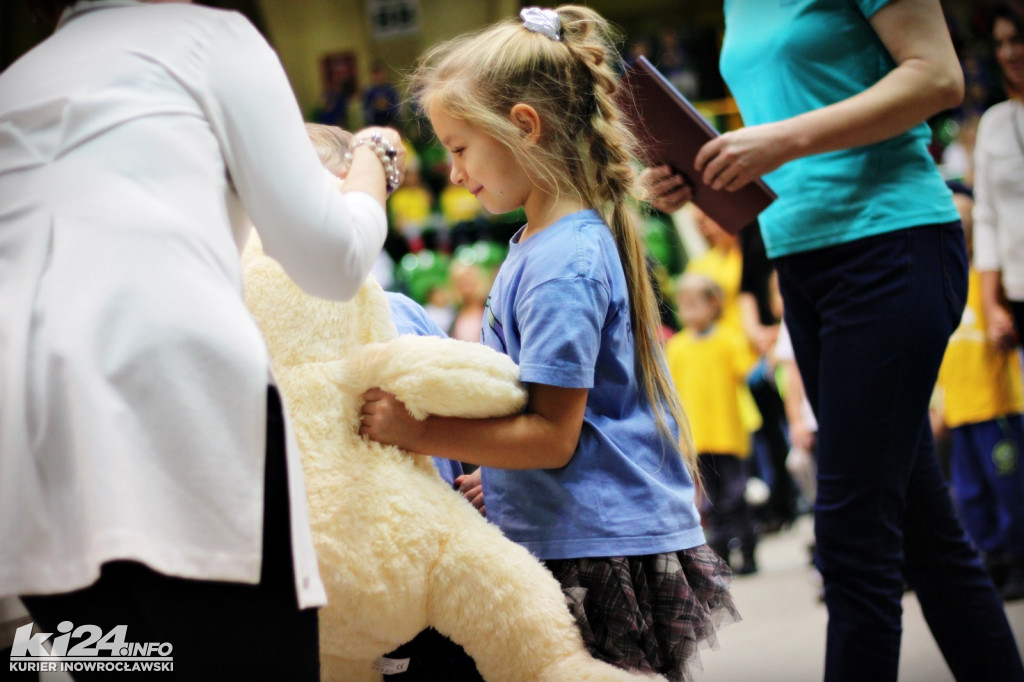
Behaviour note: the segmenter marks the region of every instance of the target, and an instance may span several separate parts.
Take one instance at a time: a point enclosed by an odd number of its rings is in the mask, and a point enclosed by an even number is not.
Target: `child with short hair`
[[[1004,601],[1024,599],[1024,414],[1024,391],[1016,348],[997,347],[986,333],[987,326],[978,271],[971,264],[966,308],[960,324],[950,338],[937,380],[942,416],[952,438],[951,479],[955,502],[964,528],[982,557]],[[968,253],[972,257],[972,217],[973,197],[969,189],[958,183],[950,183],[966,234]]]
[[[481,465],[489,520],[544,562],[562,585],[588,648],[595,656],[624,668],[659,673],[673,680],[689,679],[698,644],[714,644],[717,626],[738,617],[727,588],[728,567],[705,545],[690,470],[693,460],[686,421],[665,366],[657,335],[661,320],[645,266],[643,241],[628,201],[639,193],[634,165],[635,140],[620,116],[611,29],[602,16],[582,6],[562,6],[555,10],[526,8],[520,17],[437,46],[417,68],[412,89],[441,142],[453,155],[452,181],[465,186],[495,215],[523,207],[528,221],[511,240],[510,251],[493,284],[483,324],[482,342],[516,360],[530,395],[526,412],[506,418],[473,420],[432,417],[417,422],[394,396],[375,388],[367,392],[360,433],[378,441]]]
[[[735,570],[739,575],[757,572],[755,552],[757,538],[751,513],[745,497],[747,477],[746,462],[751,450],[751,436],[744,424],[740,400],[753,359],[745,338],[739,330],[721,322],[724,294],[721,286],[707,275],[692,273],[683,276],[677,285],[677,306],[684,328],[666,343],[665,353],[669,371],[693,425],[693,440],[707,504],[703,512],[708,525],[710,547],[731,565],[731,542],[738,541],[743,561]]]

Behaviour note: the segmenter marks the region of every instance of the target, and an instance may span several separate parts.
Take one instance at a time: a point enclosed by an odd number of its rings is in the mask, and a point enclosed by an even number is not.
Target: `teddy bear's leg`
[[[320,660],[321,666],[320,679],[324,682],[381,682],[382,675],[373,668],[373,661],[357,661],[346,659],[329,654],[321,652]]]
[[[463,532],[448,539],[431,575],[429,620],[435,628],[464,647],[487,682],[626,682],[653,677],[625,671],[594,659],[587,652],[559,585],[547,569],[523,548],[508,541],[493,525],[460,523]]]

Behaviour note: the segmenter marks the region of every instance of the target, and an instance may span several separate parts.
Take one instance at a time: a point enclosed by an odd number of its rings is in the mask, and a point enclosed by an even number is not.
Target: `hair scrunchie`
[[[524,25],[528,30],[542,34],[552,40],[561,41],[561,21],[558,13],[551,9],[536,7],[528,7],[522,9],[520,13],[520,17]]]

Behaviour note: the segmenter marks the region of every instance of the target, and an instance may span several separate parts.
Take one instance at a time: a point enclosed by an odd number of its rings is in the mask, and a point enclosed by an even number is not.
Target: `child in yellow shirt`
[[[705,275],[692,273],[682,276],[677,288],[677,304],[684,329],[669,339],[664,350],[669,371],[689,418],[707,505],[704,512],[709,534],[708,545],[730,564],[730,544],[735,538],[739,543],[744,562],[734,570],[739,575],[756,572],[755,548],[757,539],[750,509],[745,498],[747,477],[746,462],[750,452],[750,434],[744,422],[740,399],[752,359],[741,331],[720,322],[723,296],[721,286]]]
[[[937,386],[943,419],[952,439],[951,474],[954,497],[964,528],[983,557],[1003,600],[1024,599],[1024,470],[1021,459],[1024,448],[1024,392],[1022,388],[1021,367],[1015,349],[1000,349],[993,345],[986,334],[987,325],[981,301],[979,274],[972,267],[969,272],[968,299],[961,323],[951,337],[940,369]],[[954,197],[962,217],[970,253],[972,199],[965,188],[954,187]]]

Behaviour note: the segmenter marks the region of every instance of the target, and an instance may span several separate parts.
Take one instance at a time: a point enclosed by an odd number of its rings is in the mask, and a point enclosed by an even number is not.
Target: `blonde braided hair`
[[[526,29],[518,19],[504,21],[483,30],[442,43],[428,52],[417,66],[412,79],[412,96],[424,112],[436,103],[452,118],[460,119],[503,144],[534,182],[555,194],[567,194],[596,209],[610,228],[617,244],[629,294],[638,376],[647,401],[654,407],[660,431],[669,434],[668,415],[674,418],[680,429],[680,448],[692,473],[695,469],[695,457],[687,420],[664,363],[658,336],[660,322],[657,301],[646,267],[646,254],[637,213],[630,202],[645,197],[633,163],[638,145],[617,104],[618,80],[614,68],[616,33],[603,17],[586,7],[567,5],[556,8],[562,27],[560,41]],[[513,124],[508,114],[516,103],[527,103],[537,111],[543,126],[539,144],[526,148],[522,143],[522,131]]]

